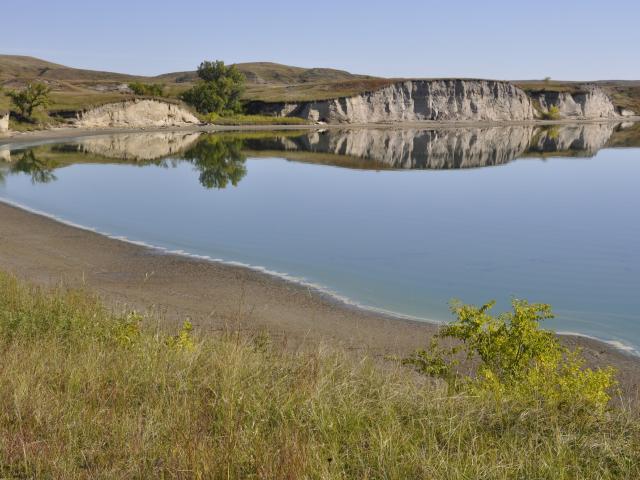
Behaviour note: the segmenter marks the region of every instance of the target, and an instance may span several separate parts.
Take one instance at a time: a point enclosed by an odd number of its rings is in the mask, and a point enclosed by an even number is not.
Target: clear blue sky
[[[124,0],[2,0],[2,29],[0,53],[32,55],[71,66],[140,74],[153,74],[192,69],[203,59],[221,59],[227,62],[268,61],[309,67],[320,66],[384,76],[457,76],[511,79],[552,77],[558,79],[640,79],[640,0],[477,1],[463,0],[418,1],[414,0],[378,1],[319,0],[313,1],[283,1]]]

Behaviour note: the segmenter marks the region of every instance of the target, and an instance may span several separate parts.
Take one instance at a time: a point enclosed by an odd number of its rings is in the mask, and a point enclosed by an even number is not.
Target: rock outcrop
[[[406,121],[516,121],[534,119],[534,114],[531,102],[524,91],[509,82],[486,80],[443,79],[445,80],[409,80],[397,82],[377,90],[352,96],[326,100],[294,103],[278,103],[272,104],[255,102],[249,106],[254,112],[279,116],[295,116],[314,121],[333,123],[360,123]]]
[[[8,132],[9,130],[9,113],[4,113],[0,112],[0,133]]]
[[[551,106],[557,107],[560,118],[565,119],[590,119],[613,118],[618,116],[616,109],[610,97],[601,89],[594,85],[590,85],[583,87],[579,92],[560,92],[546,91],[530,92],[531,97],[538,110],[544,113],[548,113]]]
[[[454,122],[477,121],[530,121],[542,118],[554,104],[559,109],[559,119],[589,120],[614,118],[620,115],[609,96],[596,85],[586,85],[576,92],[535,91],[527,93],[510,82],[485,80],[444,79],[440,80],[411,80],[399,81],[373,91],[347,97],[323,100],[286,103],[250,102],[249,108],[252,113],[280,116],[294,116],[317,122],[336,123],[364,123],[418,121],[447,121]],[[625,111],[626,116],[634,113]]]
[[[156,100],[142,99],[107,104],[78,113],[77,117],[73,123],[78,126],[89,128],[122,127],[166,127],[192,125],[200,123],[198,119],[189,111],[178,105]]]

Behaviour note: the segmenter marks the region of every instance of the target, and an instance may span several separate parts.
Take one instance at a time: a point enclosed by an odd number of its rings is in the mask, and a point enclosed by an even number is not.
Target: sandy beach
[[[277,342],[294,349],[323,342],[341,346],[356,353],[382,357],[386,355],[406,355],[415,349],[427,345],[430,337],[437,331],[437,325],[392,317],[348,305],[315,290],[255,270],[172,254],[114,239],[86,230],[74,227],[0,202],[0,268],[14,273],[21,278],[43,285],[64,285],[86,288],[96,293],[110,306],[117,309],[134,309],[159,314],[169,329],[189,318],[201,330],[220,330],[228,327],[267,332]],[[640,387],[640,359],[602,342],[577,336],[561,336],[563,342],[569,346],[582,348],[589,364],[593,366],[614,365],[619,371],[618,375],[623,391],[635,397]]]

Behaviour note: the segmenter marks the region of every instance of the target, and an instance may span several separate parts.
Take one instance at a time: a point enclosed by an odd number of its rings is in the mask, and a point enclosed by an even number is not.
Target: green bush
[[[163,97],[164,95],[164,85],[159,83],[151,84],[147,84],[140,82],[133,82],[128,84],[129,89],[135,94],[138,95],[148,96]]]
[[[555,105],[551,105],[546,112],[542,112],[542,118],[546,120],[559,120],[561,117],[559,107]]]
[[[494,317],[488,313],[495,303],[490,303],[479,307],[454,303],[452,310],[458,320],[445,326],[429,349],[419,351],[403,361],[422,373],[446,379],[452,390],[481,395],[489,395],[501,401],[513,401],[528,408],[540,406],[583,414],[601,414],[605,410],[615,383],[613,368],[593,370],[585,367],[579,351],[571,351],[563,347],[554,333],[540,328],[540,322],[552,317],[550,305],[530,303],[514,299],[512,303],[513,311]],[[474,376],[461,372],[459,352],[467,359],[477,362],[477,372]],[[453,347],[443,348],[438,340],[451,339],[456,343]]]

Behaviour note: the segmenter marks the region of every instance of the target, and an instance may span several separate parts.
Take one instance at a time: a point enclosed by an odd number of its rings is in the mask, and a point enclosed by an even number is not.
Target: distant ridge
[[[165,83],[168,96],[176,97],[197,79],[196,71],[173,72],[155,76],[142,76],[111,72],[73,68],[30,56],[0,55],[0,85],[9,88],[18,88],[31,81],[37,80],[49,83],[54,93],[54,109],[75,109],[117,100],[122,98],[124,84],[134,81]],[[245,99],[269,102],[287,102],[329,99],[354,95],[378,89],[398,80],[355,74],[342,70],[327,68],[304,68],[268,62],[237,63],[247,79]],[[614,80],[591,82],[526,80],[512,82],[525,90],[576,91],[585,83],[596,83],[604,89],[618,107],[640,112],[640,81],[626,80],[622,81]],[[0,95],[0,109],[8,109],[8,100]]]
[[[0,55],[0,81],[5,81],[19,79],[37,79],[67,81],[128,81],[137,80],[158,81],[166,83],[189,83],[197,80],[196,71],[173,72],[155,76],[143,76],[101,71],[81,69],[66,66],[29,56],[5,55]],[[236,65],[245,75],[249,84],[296,84],[300,83],[342,81],[375,78],[370,76],[353,74],[345,71],[327,68],[305,68],[285,65],[269,62],[253,62],[249,63],[240,63]]]

